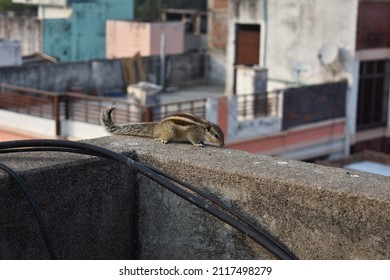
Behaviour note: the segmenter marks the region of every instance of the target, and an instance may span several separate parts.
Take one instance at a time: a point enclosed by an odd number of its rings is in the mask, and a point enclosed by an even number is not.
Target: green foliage
[[[163,8],[188,9],[193,9],[206,10],[207,6],[207,0],[191,0],[193,1],[185,0],[135,0],[136,14],[136,19],[141,20],[149,21],[160,20],[160,9]]]
[[[36,9],[36,6],[20,4],[16,4],[12,3],[12,0],[0,0],[0,12],[9,11],[31,11]]]
[[[140,20],[147,21],[152,21],[160,19],[160,12],[161,0],[137,0],[139,1],[135,1],[136,9],[135,8],[136,14],[136,18]]]
[[[12,0],[0,0],[0,11],[2,11],[9,10],[11,5],[12,5]]]

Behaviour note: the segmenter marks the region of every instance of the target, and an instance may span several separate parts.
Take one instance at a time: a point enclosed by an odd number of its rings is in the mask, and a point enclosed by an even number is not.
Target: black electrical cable
[[[189,184],[174,177],[169,174],[158,169],[152,166],[146,164],[142,164],[148,168],[172,181],[177,183],[194,192],[204,197],[215,204],[224,209],[224,210],[237,217],[248,225],[258,230],[261,230],[245,217],[239,213],[231,209],[207,193],[195,188]],[[27,147],[29,148],[17,149],[8,149],[0,150],[0,153],[4,153],[27,152],[36,152],[43,151],[66,152],[82,154],[93,156],[95,156],[95,154],[82,151],[75,149],[64,148],[58,147]],[[269,233],[262,231],[263,234],[267,235]]]
[[[268,250],[277,256],[282,259],[298,259],[295,255],[289,251],[275,239],[251,224],[244,220],[244,223],[240,222],[240,217],[231,211],[227,211],[234,217],[228,215],[220,209],[210,204],[198,197],[180,188],[162,176],[162,171],[158,172],[154,169],[149,168],[142,164],[127,157],[104,148],[81,142],[73,142],[61,140],[22,140],[20,141],[12,141],[0,143],[0,149],[5,152],[20,151],[27,151],[35,149],[50,149],[58,151],[73,152],[105,157],[127,165],[132,167],[142,174],[158,183],[164,187],[209,213],[227,223],[233,227],[249,236]],[[182,184],[182,182],[170,176],[166,176],[170,179]]]
[[[253,233],[250,229],[245,232],[245,230],[241,229],[240,229],[239,225],[237,226],[234,222],[230,221],[224,221],[230,224],[234,227],[247,234],[257,241],[268,249],[272,252],[273,250],[269,248],[267,248],[269,244],[267,246],[267,240],[263,240],[263,242],[259,242],[259,238],[256,238],[256,233]],[[198,203],[200,202],[198,201],[197,206],[200,207],[210,213],[211,212],[204,208],[208,208],[208,207],[207,203],[206,205],[202,207],[202,203]],[[92,154],[94,155],[89,146],[89,148],[86,149],[81,152],[83,153]],[[171,190],[189,201],[191,201],[191,196],[189,199],[185,197],[185,195],[178,193],[176,189],[176,191],[171,189]],[[150,176],[154,173],[150,174],[147,172],[142,172],[142,168],[139,172],[147,176],[152,179],[153,175],[151,178]],[[225,215],[224,217],[224,213],[218,213],[220,214],[219,218],[223,220],[227,219]],[[55,141],[57,142],[62,140],[31,140],[34,141],[46,141],[46,144],[48,143],[47,141]],[[72,148],[66,147],[66,150],[67,151],[76,152],[75,150],[72,150]],[[291,258],[293,259],[297,258],[294,255],[289,252],[287,252],[287,254],[291,254]],[[134,161],[127,158],[126,159],[128,163],[129,159],[131,163],[138,163]],[[107,157],[107,153],[106,155],[102,154],[104,155],[99,155],[102,156]],[[282,258],[281,256],[276,253],[276,255]],[[104,149],[102,149],[110,152],[112,152],[111,151]],[[218,217],[218,215],[211,213],[212,214]],[[58,149],[58,147],[57,146],[57,150],[60,150],[63,148]],[[93,146],[96,148],[101,148],[99,147]],[[6,147],[6,149],[8,148],[9,150],[9,147]],[[122,156],[122,155],[117,154],[117,155]],[[212,210],[210,211],[212,212],[214,211]],[[290,259],[289,257],[286,259]],[[65,150],[63,150],[61,151],[65,151]],[[164,186],[167,187],[169,186]],[[267,239],[269,238],[264,238]]]
[[[8,173],[18,184],[19,185],[26,196],[33,211],[40,229],[42,235],[48,251],[50,255],[51,259],[57,259],[55,252],[53,248],[51,240],[48,233],[41,214],[41,210],[36,201],[34,197],[30,191],[25,181],[15,172],[11,168],[6,165],[2,163],[0,163],[0,169],[1,169]]]
[[[242,222],[246,224],[253,229],[259,231],[263,235],[270,239],[273,239],[273,237],[269,235],[269,233],[262,229],[257,226],[241,214],[226,206],[221,202],[214,198],[212,196],[205,192],[197,189],[187,183],[180,180],[152,166],[147,165],[143,164],[148,168],[174,182],[179,184],[192,191],[200,195],[237,218]],[[97,156],[95,154],[87,151],[82,151],[75,149],[59,147],[26,147],[28,148],[12,149],[8,149],[0,150],[0,153],[25,152],[49,151],[62,152],[66,152],[82,154],[93,156]],[[292,254],[286,250],[285,250],[287,254]]]

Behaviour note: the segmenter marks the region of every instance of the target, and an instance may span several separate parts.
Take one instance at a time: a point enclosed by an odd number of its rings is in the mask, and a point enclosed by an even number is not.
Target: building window
[[[365,61],[360,63],[359,87],[358,98],[357,129],[360,130],[384,126],[387,126],[387,120],[389,101],[389,95],[390,87],[389,89],[390,71],[390,60],[379,60],[375,61]]]
[[[357,36],[356,39],[356,49],[359,50],[379,48],[390,48],[390,34],[389,30],[390,24],[390,1],[367,1],[365,2],[359,1],[358,12]]]
[[[250,65],[250,66],[259,64],[260,50],[260,25],[256,25],[238,24],[236,27],[236,58],[235,64],[238,65]]]

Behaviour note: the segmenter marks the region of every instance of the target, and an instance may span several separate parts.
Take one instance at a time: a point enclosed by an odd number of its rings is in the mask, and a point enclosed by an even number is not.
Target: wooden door
[[[259,65],[260,49],[260,25],[248,25],[238,24],[236,30],[237,30],[236,37],[236,58],[235,65]]]

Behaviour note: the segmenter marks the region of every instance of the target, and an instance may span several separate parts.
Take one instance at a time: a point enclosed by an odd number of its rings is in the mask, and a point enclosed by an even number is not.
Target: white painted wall
[[[296,76],[292,70],[295,65],[304,65],[310,70],[301,77],[300,82],[312,84],[339,80],[346,76],[344,72],[334,75],[321,65],[317,55],[319,50],[325,43],[333,43],[354,57],[357,20],[358,0],[262,0],[252,1],[248,0],[242,1],[229,0],[228,16],[229,20],[226,65],[226,90],[228,94],[232,93],[234,82],[234,72],[236,24],[260,24],[261,28],[260,57],[259,65],[268,69],[269,84],[268,82],[268,90],[285,87],[286,84],[272,81],[280,80],[288,82],[292,82]]]
[[[13,3],[25,4],[34,5],[41,5],[56,6],[65,7],[67,3],[67,0],[12,0]]]
[[[338,80],[345,76],[341,73],[333,76],[331,72],[322,67],[318,58],[318,51],[325,43],[332,43],[341,48],[353,54],[355,50],[357,19],[358,0],[301,0],[299,1],[293,0],[268,1],[268,14],[267,55],[267,65],[270,79],[293,80],[293,76],[292,67],[298,62],[302,62],[309,66],[311,70],[302,79],[302,81],[311,84]],[[281,87],[277,85],[270,83],[270,88]]]
[[[280,132],[282,127],[282,118],[276,114],[274,115],[254,118],[249,120],[240,120],[237,114],[237,96],[230,96],[229,99],[229,109],[228,132],[228,137],[229,141],[234,141],[246,139],[251,138],[262,137],[267,135],[271,135]]]
[[[267,69],[242,65],[236,66],[236,94],[239,95],[241,94],[264,93],[267,91]]]
[[[36,137],[47,138],[52,138],[56,137],[55,125],[55,121],[53,120],[37,117],[25,114],[22,114],[4,110],[0,110],[0,126],[10,131],[19,132],[26,134],[30,134]],[[103,126],[70,120],[61,120],[61,137],[68,139],[88,139],[110,135],[105,130]]]
[[[43,6],[39,6],[38,11],[38,18],[42,20],[43,19],[63,19],[70,18],[72,15],[73,11],[71,8],[61,7]]]
[[[228,11],[228,31],[226,65],[226,94],[232,95],[235,76],[234,71],[236,31],[236,24],[260,24],[261,35],[259,67],[268,68],[268,81],[267,86],[268,90],[281,89],[289,86],[293,83],[304,84],[314,84],[349,79],[349,90],[347,100],[347,116],[346,135],[344,146],[345,153],[348,153],[350,143],[354,141],[356,129],[356,116],[358,85],[358,63],[356,59],[355,47],[357,28],[358,0],[245,0],[241,1],[229,0]],[[318,57],[319,49],[326,44],[332,44],[338,48],[338,56],[342,55],[342,60],[336,61],[340,71],[334,73],[331,68],[323,66]],[[294,69],[301,66],[305,71],[302,75],[297,75]],[[359,56],[365,57],[365,53]]]
[[[52,138],[56,136],[55,126],[55,122],[54,120],[37,117],[24,114],[21,114],[9,111],[4,110],[0,110],[0,126],[4,127],[11,131],[19,132],[23,131],[23,133],[30,133],[35,136],[39,136]]]
[[[102,125],[89,124],[89,123],[82,122],[70,120],[64,120],[61,127],[62,129],[62,135],[69,139],[88,139],[100,137],[109,135],[110,134],[106,131]]]

